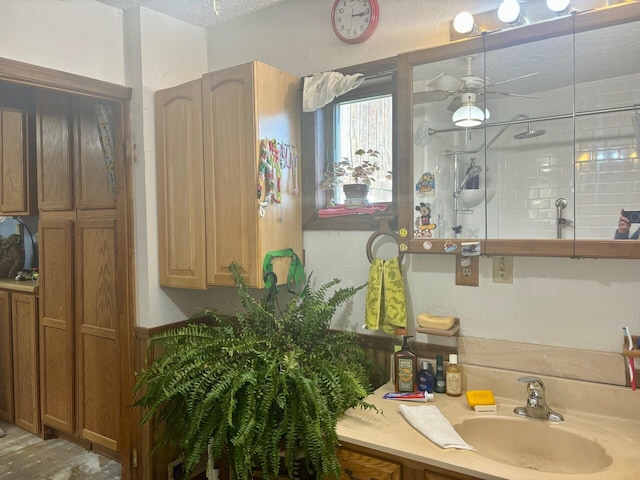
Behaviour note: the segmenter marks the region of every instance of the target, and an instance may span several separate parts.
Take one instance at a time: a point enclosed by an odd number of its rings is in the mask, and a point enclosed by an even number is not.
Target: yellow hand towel
[[[392,335],[397,328],[406,328],[407,324],[406,311],[406,300],[403,279],[399,263],[397,258],[393,258],[384,262],[383,287],[384,317],[382,328],[385,333]]]
[[[371,263],[368,279],[365,312],[365,322],[367,330],[378,330],[380,326],[380,318],[382,298],[383,267],[384,261],[380,259],[374,258]]]
[[[397,257],[389,260],[373,259],[369,273],[365,317],[366,328],[370,330],[381,330],[390,335],[394,335],[396,328],[406,328],[407,324],[406,315],[406,302],[403,279]]]

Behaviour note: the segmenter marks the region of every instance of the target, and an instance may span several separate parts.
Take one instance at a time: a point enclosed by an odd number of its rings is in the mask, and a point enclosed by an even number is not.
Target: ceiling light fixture
[[[521,12],[521,8],[518,0],[504,0],[500,5],[497,11],[497,14],[500,21],[507,24],[514,25],[522,22]]]
[[[557,14],[562,14],[567,13],[570,9],[570,0],[546,0],[546,4],[549,9]]]
[[[479,33],[479,30],[475,24],[473,16],[470,12],[463,11],[458,14],[454,19],[453,24],[454,29],[459,33],[468,35],[471,34]]]
[[[475,105],[476,99],[476,94],[471,92],[464,92],[461,98],[462,106],[457,109],[452,116],[452,120],[455,125],[461,127],[471,127],[478,126],[486,120],[490,118],[490,113],[488,109],[484,111]]]

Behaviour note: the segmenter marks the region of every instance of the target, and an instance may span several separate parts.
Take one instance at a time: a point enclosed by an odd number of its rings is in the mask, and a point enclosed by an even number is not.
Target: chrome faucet
[[[527,404],[523,407],[516,407],[513,413],[523,416],[546,419],[552,421],[564,421],[563,416],[555,412],[546,404],[545,395],[545,389],[544,384],[541,379],[531,376],[526,376],[518,379],[519,382],[527,383],[527,394],[528,392]]]

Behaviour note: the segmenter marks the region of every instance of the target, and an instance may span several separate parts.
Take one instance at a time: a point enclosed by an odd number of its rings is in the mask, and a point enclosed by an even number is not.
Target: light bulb
[[[462,34],[468,34],[474,31],[475,26],[474,21],[473,15],[467,11],[459,13],[454,19],[453,24],[455,31]]]
[[[568,10],[570,4],[570,0],[546,0],[546,4],[548,8],[552,11],[556,13],[562,13]]]
[[[479,125],[489,118],[490,112],[486,108],[484,113],[480,108],[475,105],[476,97],[476,93],[468,92],[463,94],[461,98],[462,106],[457,109],[452,116],[452,120],[456,126],[465,127],[473,127]]]
[[[509,24],[517,23],[520,19],[520,5],[517,0],[504,0],[500,5],[497,12],[499,18],[501,22]]]

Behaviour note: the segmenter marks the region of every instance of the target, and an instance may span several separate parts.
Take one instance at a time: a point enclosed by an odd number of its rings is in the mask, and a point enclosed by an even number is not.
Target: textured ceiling
[[[206,27],[244,15],[249,14],[283,1],[284,0],[96,0],[101,3],[122,9],[127,9],[138,6],[142,6],[162,13],[195,25]],[[214,2],[217,2],[218,16],[214,9]]]

